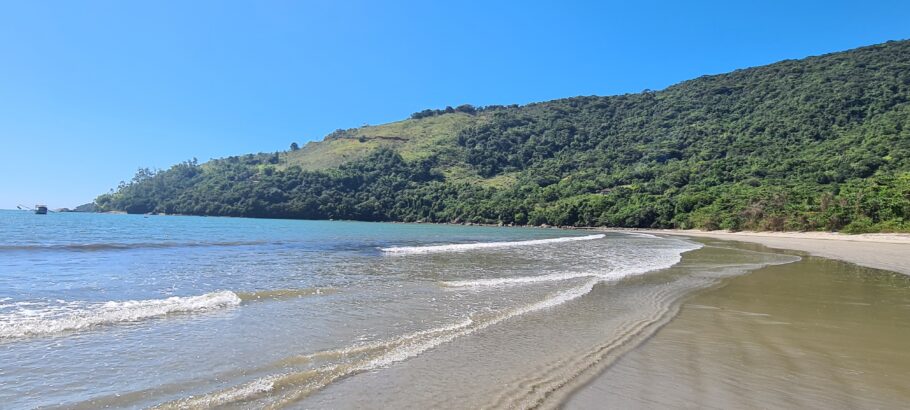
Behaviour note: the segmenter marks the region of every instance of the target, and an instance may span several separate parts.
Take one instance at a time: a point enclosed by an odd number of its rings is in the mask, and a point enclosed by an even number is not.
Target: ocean
[[[59,407],[72,408],[402,408],[551,407],[670,320],[684,297],[755,268],[800,260],[796,256],[714,245],[644,234],[550,229],[379,223],[63,213],[42,216],[20,211],[0,211],[0,403],[9,408]]]

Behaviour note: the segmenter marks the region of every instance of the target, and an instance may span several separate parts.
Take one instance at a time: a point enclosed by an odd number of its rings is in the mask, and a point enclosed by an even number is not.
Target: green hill
[[[282,153],[281,164],[286,167],[296,165],[305,170],[322,170],[336,167],[350,161],[364,158],[370,153],[381,148],[393,149],[400,153],[405,160],[423,159],[433,156],[450,156],[457,155],[454,148],[459,131],[476,123],[479,118],[463,113],[454,113],[449,115],[436,116],[418,120],[412,119],[376,126],[368,126],[347,130],[339,130],[329,135],[322,141],[308,143],[299,150]]]
[[[131,182],[95,200],[100,207],[136,213],[154,212],[261,217],[648,227],[687,227],[775,230],[907,231],[910,223],[910,41],[899,41],[816,57],[697,78],[662,90],[607,97],[577,97],[519,106],[463,107],[417,112],[410,119],[389,124],[336,131],[322,141],[309,143],[297,151],[229,157],[200,165],[190,161],[159,172],[141,170]]]

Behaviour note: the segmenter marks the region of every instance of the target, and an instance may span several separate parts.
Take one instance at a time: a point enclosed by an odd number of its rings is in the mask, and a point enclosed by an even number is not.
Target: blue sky
[[[277,1],[34,2],[0,0],[0,209],[43,202],[54,208],[81,204],[129,179],[138,167],[165,168],[178,161],[287,149],[289,143],[316,140],[335,129],[400,120],[418,110],[467,103],[478,105],[524,103],[578,95],[608,95],[661,88],[692,77],[910,37],[910,1],[774,1],[752,2],[708,1],[475,2]]]

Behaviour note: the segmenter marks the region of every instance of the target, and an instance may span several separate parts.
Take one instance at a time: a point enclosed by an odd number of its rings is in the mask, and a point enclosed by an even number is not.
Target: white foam
[[[0,315],[0,339],[44,335],[68,331],[81,330],[96,326],[130,322],[178,313],[206,311],[240,305],[241,299],[232,291],[220,291],[196,296],[182,297],[174,297],[163,299],[114,301],[99,303],[91,303],[73,302],[34,309],[20,309]]]
[[[473,326],[465,327],[456,327],[457,331],[451,332],[445,332],[441,335],[412,344],[404,344],[375,359],[356,367],[354,371],[364,371],[382,367],[414,357],[426,351],[465,335],[470,334],[514,317],[533,312],[557,306],[582,296],[590,292],[599,281],[594,279],[580,286],[559,292],[541,301],[507,311],[489,320],[478,322]]]
[[[419,246],[393,247],[385,248],[381,248],[382,252],[390,254],[418,254],[448,252],[461,252],[480,249],[511,247],[522,246],[529,246],[567,242],[600,239],[606,236],[603,234],[596,234],[592,235],[564,237],[522,241],[486,242],[474,243]]]
[[[384,347],[388,349],[375,357],[342,366],[331,365],[298,373],[284,373],[267,376],[227,389],[199,396],[193,396],[174,402],[166,403],[155,408],[209,408],[251,399],[260,394],[269,392],[275,389],[276,384],[297,379],[303,374],[314,373],[323,375],[317,380],[312,380],[303,387],[303,393],[323,387],[342,377],[387,366],[410,359],[439,346],[517,316],[558,306],[589,293],[599,281],[592,280],[580,286],[556,293],[541,301],[506,311],[496,316],[479,321],[468,318],[460,322],[414,333],[390,340],[374,342],[367,345],[354,346],[332,352],[341,354]],[[301,396],[292,394],[289,399],[296,401]],[[318,353],[311,356],[322,355]]]
[[[309,358],[321,356],[328,354],[335,354],[343,356],[359,352],[383,348],[385,347],[402,345],[412,341],[427,337],[432,337],[442,333],[457,331],[471,326],[475,323],[472,318],[468,317],[461,321],[451,324],[425,330],[419,331],[390,340],[372,342],[364,344],[360,344],[332,351],[318,353],[304,356],[303,358]]]
[[[646,233],[634,232],[624,232],[625,234],[638,237],[646,238],[659,239],[659,237],[651,234]]]
[[[544,282],[562,281],[587,277],[592,277],[601,280],[616,280],[657,270],[669,268],[680,262],[684,252],[699,248],[703,245],[693,243],[685,247],[660,250],[664,254],[654,255],[650,258],[641,258],[635,261],[631,265],[611,269],[607,267],[602,271],[571,272],[557,273],[533,276],[529,276],[494,278],[473,280],[443,281],[443,285],[449,287],[459,287],[480,288],[530,284]]]
[[[560,281],[588,277],[600,276],[596,273],[590,272],[578,272],[576,273],[558,273],[535,276],[510,277],[473,280],[445,281],[441,282],[444,286],[451,287],[492,287],[529,284],[543,282]]]
[[[272,391],[275,387],[275,382],[281,379],[285,375],[275,375],[254,380],[245,384],[214,393],[207,394],[199,396],[191,396],[184,399],[154,407],[157,409],[163,409],[176,408],[180,409],[201,408],[213,408],[231,403],[248,399],[260,394]]]

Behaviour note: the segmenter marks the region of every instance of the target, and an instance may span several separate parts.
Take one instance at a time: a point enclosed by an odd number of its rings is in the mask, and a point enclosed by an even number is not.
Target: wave
[[[214,393],[203,395],[196,397],[190,397],[170,403],[166,403],[158,406],[152,407],[152,409],[187,409],[214,408],[249,399],[254,396],[272,391],[275,387],[275,383],[280,379],[280,376],[272,376],[255,380],[246,384]]]
[[[448,287],[476,288],[505,286],[569,280],[587,277],[595,278],[602,281],[607,280],[618,280],[629,276],[638,275],[657,270],[669,268],[681,261],[683,253],[689,251],[701,248],[703,245],[696,243],[687,243],[686,247],[670,249],[671,253],[659,258],[650,259],[642,258],[637,261],[633,265],[611,270],[607,268],[603,271],[569,272],[532,276],[510,277],[470,280],[442,281],[442,285]]]
[[[595,234],[593,235],[564,237],[545,239],[518,241],[488,242],[457,244],[431,245],[427,246],[412,246],[380,248],[381,251],[388,254],[396,254],[400,255],[415,254],[450,252],[460,252],[481,249],[528,246],[577,241],[591,240],[604,238],[605,234]]]
[[[219,291],[196,296],[180,297],[172,297],[164,299],[113,301],[93,304],[71,303],[34,309],[21,309],[0,316],[0,339],[47,335],[69,331],[77,331],[99,326],[138,321],[151,318],[166,316],[170,314],[209,311],[231,307],[241,304],[241,298],[232,291]]]
[[[683,252],[699,248],[700,244],[680,241],[679,245],[659,249],[656,255],[660,261],[643,263],[636,267],[615,271],[544,275],[535,277],[493,279],[480,281],[444,282],[449,286],[497,286],[505,284],[538,282],[546,280],[563,280],[573,278],[589,278],[566,289],[552,293],[538,301],[497,312],[475,312],[461,321],[408,334],[393,338],[284,358],[253,370],[249,374],[258,374],[255,378],[239,381],[232,386],[187,397],[162,404],[155,408],[206,408],[235,405],[253,407],[281,408],[294,405],[304,398],[342,378],[384,367],[416,357],[432,349],[519,316],[560,306],[590,293],[596,285],[608,279],[669,267],[679,262]],[[574,238],[594,239],[603,235]],[[640,261],[651,259],[649,255]]]
[[[518,316],[555,307],[580,297],[590,292],[599,281],[591,280],[582,285],[552,294],[543,300],[492,315],[484,314],[474,315],[459,322],[413,333],[393,339],[315,353],[283,360],[277,363],[277,367],[286,368],[296,363],[305,363],[318,358],[343,358],[340,364],[330,364],[318,368],[267,375],[245,383],[221,390],[169,402],[155,407],[161,409],[210,408],[260,399],[266,394],[272,393],[278,396],[269,398],[268,407],[282,408],[294,403],[341,378],[383,367],[415,357],[436,347]]]
[[[339,291],[334,288],[305,288],[301,289],[282,289],[245,292],[219,291],[196,296],[176,297],[161,299],[116,301],[96,303],[58,301],[53,305],[41,302],[24,301],[8,304],[9,298],[0,299],[0,339],[47,335],[69,331],[77,331],[103,325],[110,325],[125,322],[131,322],[178,313],[200,312],[232,307],[244,303],[272,300],[282,300],[312,296],[329,295]]]
[[[155,408],[203,408],[225,406],[279,408],[299,406],[299,401],[341,379],[411,359],[440,346],[516,317],[560,306],[590,293],[596,285],[606,280],[670,267],[680,262],[683,253],[700,248],[701,244],[675,240],[672,246],[659,248],[635,261],[638,265],[622,269],[531,277],[495,279],[480,281],[444,282],[450,286],[499,286],[504,284],[525,283],[576,278],[589,278],[551,294],[539,301],[497,312],[475,312],[461,321],[408,334],[399,337],[285,358],[251,371],[245,380],[238,380],[232,386],[191,396],[162,404]],[[644,301],[654,309],[646,309],[644,317],[621,324],[616,337],[595,346],[580,357],[571,356],[554,363],[552,370],[543,372],[528,384],[521,383],[519,391],[504,396],[500,402],[539,403],[555,391],[581,378],[581,374],[595,373],[649,336],[673,316],[678,300],[693,289],[707,286],[717,282],[716,276],[685,275],[679,281],[662,285]],[[528,385],[532,387],[530,393],[523,390]],[[503,407],[532,407],[519,405]]]
[[[212,242],[193,242],[151,242],[121,243],[83,243],[61,244],[25,245],[0,245],[0,251],[64,251],[85,252],[115,250],[122,250],[158,248],[204,247],[218,247],[249,246],[267,244],[281,244],[280,242],[260,241],[234,241]]]
[[[558,273],[534,276],[511,277],[470,280],[444,281],[440,282],[443,286],[456,288],[463,287],[491,287],[537,283],[542,282],[561,281],[589,277],[597,277],[601,274],[590,272],[578,272],[570,273]]]
[[[634,232],[623,232],[624,234],[637,237],[648,238],[655,239],[659,239],[659,237],[655,235],[646,233]]]

